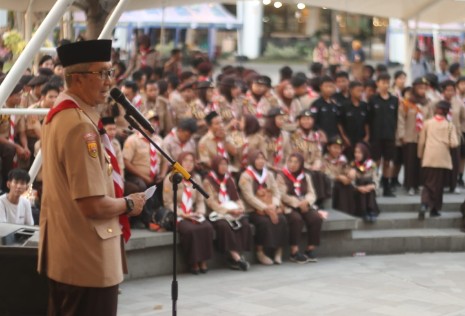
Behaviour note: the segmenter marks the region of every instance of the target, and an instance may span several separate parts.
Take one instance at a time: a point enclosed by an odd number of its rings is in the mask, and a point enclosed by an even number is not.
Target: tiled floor
[[[205,316],[215,315],[228,316],[251,316],[255,315],[274,316],[298,315],[359,316],[367,315],[424,316],[442,315],[452,316],[465,315],[465,253],[438,253],[434,254],[415,254],[345,258],[322,258],[319,263],[302,265],[285,263],[281,266],[266,267],[255,265],[247,272],[230,271],[225,269],[211,271],[206,275],[197,276],[184,274],[179,276],[179,287],[178,316]],[[119,306],[119,315],[124,316],[149,315],[171,315],[171,277],[154,278],[131,281],[122,284]]]

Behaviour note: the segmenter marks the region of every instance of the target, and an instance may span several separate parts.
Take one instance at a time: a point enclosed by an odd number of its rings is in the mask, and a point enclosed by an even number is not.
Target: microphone
[[[156,133],[149,121],[141,114],[139,110],[134,107],[121,91],[117,88],[113,88],[110,92],[110,96],[119,104],[124,108],[127,115],[131,116],[139,125],[148,131],[152,134]]]

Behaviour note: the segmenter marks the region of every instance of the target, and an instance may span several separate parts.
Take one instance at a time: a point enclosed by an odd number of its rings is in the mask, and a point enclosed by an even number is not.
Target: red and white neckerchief
[[[255,109],[255,113],[249,113],[253,115],[254,115],[258,118],[262,118],[263,116],[263,114],[259,105],[259,102],[256,101],[255,98],[249,90],[246,94],[246,96],[252,104],[254,109]]]
[[[254,168],[253,168],[250,166],[249,165],[246,169],[246,171],[249,175],[253,177],[255,181],[259,184],[259,189],[263,188],[267,178],[267,167],[263,168],[262,175],[258,175]]]
[[[293,182],[294,191],[299,198],[301,195],[301,183],[305,176],[304,172],[301,172],[297,177],[297,178],[289,171],[287,167],[284,167],[282,170],[283,174],[290,180]]]
[[[150,49],[140,49],[140,68],[147,66],[147,56],[150,51]]]
[[[434,117],[436,121],[440,122],[444,120],[444,117],[440,115],[435,115]]]
[[[15,144],[14,138],[15,136],[15,128],[16,116],[14,115],[10,115],[9,128],[9,135],[8,139],[10,143]],[[16,154],[15,155],[13,158],[13,167],[16,168],[17,168],[18,164],[18,158]]]
[[[216,139],[217,149],[217,153],[218,155],[223,157],[227,159],[228,159],[228,155],[224,146],[224,144],[222,140]]]
[[[105,130],[101,121],[98,122],[98,127],[102,144],[103,144],[106,152],[109,157],[112,168],[112,177],[114,185],[115,197],[120,198],[124,197],[124,183],[114,149],[112,144]],[[123,237],[126,243],[128,241],[131,235],[129,220],[128,215],[119,215],[119,221],[122,231]]]
[[[373,160],[371,159],[367,159],[362,163],[358,162],[360,161],[355,161],[355,165],[357,169],[363,173],[370,170],[373,166]]]
[[[143,100],[141,95],[139,94],[138,94],[133,98],[132,102],[135,107],[139,110],[141,110],[141,108],[143,104]]]
[[[244,137],[244,142],[242,148],[242,152],[241,163],[242,167],[246,167],[248,163],[249,144],[247,137]]]
[[[191,214],[193,210],[192,188],[192,184],[189,181],[183,180],[183,190],[181,200],[180,207],[184,214]],[[178,221],[180,221],[183,219],[180,217],[178,217]]]
[[[423,129],[423,124],[424,118],[422,109],[420,105],[418,104],[416,104],[417,109],[416,113],[415,126],[416,131],[419,132]]]
[[[345,156],[344,155],[340,155],[340,156],[334,159],[329,159],[327,160],[331,163],[330,164],[339,166],[347,163],[347,160]],[[329,154],[327,157],[330,158]]]
[[[155,179],[155,178],[159,171],[159,167],[158,160],[157,151],[154,145],[150,144],[150,177],[152,180]]]
[[[275,143],[274,162],[274,166],[278,166],[282,160],[283,158],[283,138],[281,134],[279,137],[275,139]]]
[[[218,198],[220,203],[223,203],[229,201],[230,199],[229,195],[228,195],[226,183],[229,178],[229,174],[227,172],[224,176],[222,181],[219,180],[215,172],[211,171],[210,170],[209,174],[215,181],[219,186],[219,194]]]

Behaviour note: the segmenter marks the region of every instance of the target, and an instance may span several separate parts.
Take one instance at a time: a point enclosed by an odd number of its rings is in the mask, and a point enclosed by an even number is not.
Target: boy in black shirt
[[[383,174],[382,178],[383,194],[386,197],[395,197],[390,186],[389,180],[392,175],[392,168],[391,164],[393,160],[396,148],[395,143],[395,139],[397,126],[398,110],[398,98],[389,93],[390,76],[387,72],[379,76],[376,81],[378,92],[370,100],[368,107],[368,122],[370,129],[370,141],[372,149],[372,158],[379,164],[382,157],[383,161],[382,170]]]
[[[338,126],[339,131],[341,135],[345,145],[344,155],[351,161],[354,157],[353,156],[354,146],[359,142],[363,141],[368,142],[369,138],[369,128],[367,123],[368,107],[367,103],[362,101],[363,89],[363,83],[356,81],[350,83],[349,89],[350,91],[350,99],[341,106],[340,111],[340,120]]]
[[[311,107],[311,111],[315,118],[315,124],[317,128],[323,131],[326,135],[328,140],[332,138],[339,135],[338,127],[337,126],[339,118],[339,110],[337,105],[332,98],[333,93],[334,95],[335,88],[334,83],[330,77],[325,76],[320,79],[320,93],[321,97],[314,101]]]
[[[336,73],[335,80],[336,87],[338,91],[338,92],[334,94],[333,98],[336,102],[338,106],[342,106],[345,103],[350,101],[349,86],[350,82],[348,73],[344,71],[343,71]]]

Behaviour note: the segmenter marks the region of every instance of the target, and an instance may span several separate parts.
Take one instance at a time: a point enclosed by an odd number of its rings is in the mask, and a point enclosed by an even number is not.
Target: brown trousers
[[[91,315],[112,316],[117,316],[118,291],[118,285],[103,288],[81,287],[65,284],[49,279],[49,289],[48,316],[87,316]]]
[[[320,234],[323,221],[319,215],[317,211],[309,211],[305,213],[301,213],[300,211],[294,210],[290,213],[285,215],[288,223],[289,229],[289,244],[292,246],[299,245],[301,238],[303,226],[305,225],[307,229],[307,245],[318,246],[320,243]]]
[[[408,189],[412,188],[414,189],[418,189],[421,183],[421,175],[420,177],[421,164],[419,159],[417,155],[417,147],[418,147],[417,143],[408,143],[403,146],[404,162],[404,175],[405,173],[404,182],[404,187]]]
[[[444,180],[448,171],[447,169],[437,168],[423,167],[422,171],[424,183],[423,189],[421,195],[421,203],[426,205],[432,210],[441,210],[443,202],[443,198]]]
[[[279,221],[277,224],[273,224],[269,216],[264,215],[260,215],[255,212],[251,212],[249,216],[250,222],[255,225],[256,231],[255,237],[255,241],[257,246],[263,246],[264,248],[271,249],[279,248],[285,246],[287,243],[287,234],[288,236],[286,217],[282,214],[278,214]]]

